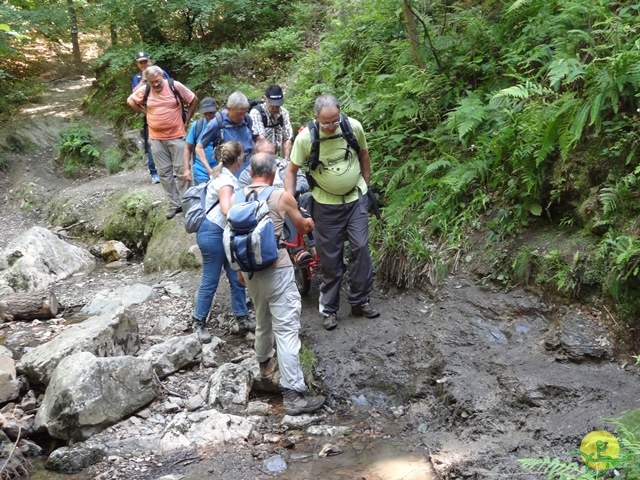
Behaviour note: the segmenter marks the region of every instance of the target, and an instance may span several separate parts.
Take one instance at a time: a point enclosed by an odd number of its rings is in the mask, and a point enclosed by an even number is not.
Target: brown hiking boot
[[[289,389],[285,389],[283,392],[283,405],[285,414],[290,415],[298,415],[304,413],[311,413],[321,408],[325,401],[325,396],[308,396],[304,393]]]
[[[261,380],[271,383],[278,387],[280,380],[280,375],[279,371],[278,362],[273,358],[271,358],[265,362],[259,362],[260,370]]]
[[[379,311],[372,308],[368,302],[361,305],[356,306],[352,306],[351,311],[351,316],[363,316],[367,318],[375,318],[381,315]]]

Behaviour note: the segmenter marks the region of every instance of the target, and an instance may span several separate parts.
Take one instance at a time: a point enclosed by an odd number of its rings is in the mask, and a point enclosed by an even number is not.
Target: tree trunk
[[[411,50],[415,65],[421,68],[425,69],[425,62],[421,59],[420,52],[420,38],[417,31],[414,15],[408,2],[408,0],[404,0],[402,4],[402,11],[403,11],[405,27],[408,35]]]
[[[115,22],[111,22],[110,25],[111,47],[116,46],[118,42],[118,37],[117,26]]]
[[[6,321],[19,320],[46,319],[52,318],[57,315],[59,305],[57,299],[52,291],[46,290],[37,291],[4,296],[0,301],[0,320]]]
[[[82,60],[79,43],[78,36],[78,29],[77,16],[74,5],[73,0],[67,0],[67,5],[69,20],[73,53],[74,62],[76,73],[80,74],[83,70]]]

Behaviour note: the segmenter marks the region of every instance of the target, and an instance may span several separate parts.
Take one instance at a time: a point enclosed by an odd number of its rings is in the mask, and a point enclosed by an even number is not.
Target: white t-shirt
[[[234,192],[240,187],[235,176],[224,166],[219,176],[210,179],[207,186],[207,193],[205,207],[207,210],[216,202],[218,202],[219,198],[218,193],[220,189],[226,186],[232,186]],[[221,211],[219,202],[207,215],[208,220],[224,229],[226,222],[226,218]]]

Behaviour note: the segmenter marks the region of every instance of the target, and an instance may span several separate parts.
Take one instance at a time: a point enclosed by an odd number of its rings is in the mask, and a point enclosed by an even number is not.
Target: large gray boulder
[[[230,411],[237,411],[244,410],[248,403],[253,378],[251,373],[243,366],[231,363],[225,363],[218,368],[211,376],[207,384],[203,390],[202,396],[208,405]]]
[[[16,377],[16,370],[12,352],[4,346],[0,346],[0,403],[4,403],[8,401],[13,400],[19,397],[20,389],[20,383]]]
[[[150,286],[139,283],[131,285],[125,285],[115,290],[111,290],[105,289],[98,292],[94,298],[81,309],[81,313],[91,316],[104,314],[114,310],[120,307],[127,307],[134,304],[142,304],[148,300],[157,298],[158,296],[154,289]]]
[[[57,281],[67,278],[79,272],[90,272],[95,266],[94,257],[87,251],[66,242],[45,228],[39,227],[34,227],[12,241],[0,254],[0,285],[10,286],[15,292],[26,292],[36,290],[45,289]]]
[[[142,359],[128,356],[107,358],[99,358],[87,352],[81,352],[65,358],[58,365],[46,390],[43,402],[37,413],[34,426],[37,431],[47,430],[52,437],[70,441],[80,441],[85,440],[95,433],[115,423],[149,403],[158,395],[160,387],[150,363]]]
[[[200,361],[202,350],[202,345],[197,336],[197,334],[178,337],[174,337],[162,343],[153,346],[142,355],[140,357],[150,362],[158,376],[161,379],[173,373],[186,366]]]
[[[79,324],[71,326],[51,341],[30,350],[21,358],[17,365],[18,372],[26,374],[32,382],[48,385],[51,376],[58,365],[65,357],[80,352],[88,352],[100,357],[131,355],[135,354],[139,349],[139,334],[137,321],[133,315],[123,308],[113,312],[90,318]]]
[[[174,450],[201,447],[239,440],[247,440],[255,426],[254,419],[222,413],[216,410],[209,410],[189,413],[179,412],[167,426],[160,441],[160,448],[162,452],[170,452]]]

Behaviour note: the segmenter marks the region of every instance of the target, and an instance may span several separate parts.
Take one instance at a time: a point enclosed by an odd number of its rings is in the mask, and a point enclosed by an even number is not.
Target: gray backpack
[[[185,220],[184,222],[186,233],[196,233],[199,229],[204,220],[209,212],[219,204],[219,199],[207,209],[205,208],[206,204],[206,198],[208,181],[189,188],[183,196],[182,200],[183,210],[185,213]]]

